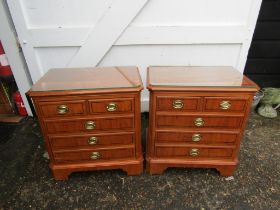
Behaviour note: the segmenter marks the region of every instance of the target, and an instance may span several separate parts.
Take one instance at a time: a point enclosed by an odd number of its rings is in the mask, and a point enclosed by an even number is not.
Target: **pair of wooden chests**
[[[72,172],[105,169],[122,169],[129,175],[137,175],[143,173],[143,155],[141,145],[141,119],[140,96],[143,86],[137,67],[98,67],[100,68],[51,69],[34,85],[27,94],[31,97],[38,117],[50,159],[50,167],[56,180],[65,180]],[[215,168],[224,176],[232,175],[238,163],[237,159],[243,132],[246,125],[252,100],[258,86],[232,67],[149,67],[147,74],[147,87],[150,91],[149,110],[149,122],[146,149],[146,171],[151,174],[160,174],[169,167],[186,167]]]

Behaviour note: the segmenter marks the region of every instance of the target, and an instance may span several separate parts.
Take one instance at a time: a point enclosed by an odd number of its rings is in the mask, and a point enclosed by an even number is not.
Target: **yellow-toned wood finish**
[[[56,180],[65,180],[72,172],[92,170],[119,169],[126,171],[128,175],[139,175],[143,170],[143,159],[141,147],[140,96],[140,92],[143,88],[140,76],[136,67],[105,67],[101,68],[61,69],[55,69],[51,70],[38,81],[31,89],[28,94],[32,99],[42,130],[47,148],[50,158],[50,167]]]
[[[148,76],[147,85],[150,92],[150,116],[147,147],[147,171],[151,174],[159,174],[169,167],[190,167],[215,168],[219,171],[221,175],[228,176],[233,174],[238,162],[237,158],[244,129],[246,125],[251,104],[254,94],[258,89],[257,85],[231,67],[150,67],[148,70]]]

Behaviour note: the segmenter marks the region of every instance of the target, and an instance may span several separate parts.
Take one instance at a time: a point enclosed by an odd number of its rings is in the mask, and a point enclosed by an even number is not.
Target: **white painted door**
[[[47,54],[49,49],[43,49],[39,50],[35,48],[50,48],[71,46],[70,49],[63,49],[63,55],[57,57],[56,62],[60,62],[60,66],[96,66],[133,19],[147,2],[147,0],[88,0],[83,2],[74,0],[54,1],[26,1],[22,0],[18,1],[9,0],[8,3],[17,29],[21,40],[33,82],[35,82],[43,75],[46,70],[42,68],[44,53]],[[79,49],[72,49],[76,44],[78,41]],[[50,53],[50,56],[56,56],[56,53]],[[82,8],[80,4],[84,4]],[[57,49],[59,55],[59,50]]]
[[[210,65],[233,66],[243,72],[256,21],[262,0],[146,0],[50,0],[46,1],[32,0],[7,0],[8,4],[30,72],[33,82],[37,81],[49,68],[60,67],[109,66],[122,65],[135,65],[140,67],[143,82],[146,82],[146,67],[150,65]],[[143,111],[147,111],[148,92],[144,91],[142,99],[143,103]]]

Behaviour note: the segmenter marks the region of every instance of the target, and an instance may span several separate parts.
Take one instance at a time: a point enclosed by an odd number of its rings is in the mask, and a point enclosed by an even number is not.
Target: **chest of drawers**
[[[150,91],[150,116],[147,149],[147,171],[151,174],[159,174],[169,167],[188,167],[215,168],[219,171],[221,175],[228,176],[232,175],[238,163],[238,153],[242,136],[247,120],[250,107],[254,94],[258,90],[258,86],[236,70],[231,67],[150,67],[148,70],[148,82],[147,86]]]
[[[32,87],[28,94],[32,99],[39,121],[43,134],[46,146],[50,159],[50,167],[56,180],[64,180],[73,172],[79,171],[113,169],[121,169],[127,172],[128,175],[135,175],[140,174],[143,170],[143,160],[141,147],[140,100],[140,92],[143,87],[138,71],[136,67],[105,67],[100,68],[60,69],[51,69]]]

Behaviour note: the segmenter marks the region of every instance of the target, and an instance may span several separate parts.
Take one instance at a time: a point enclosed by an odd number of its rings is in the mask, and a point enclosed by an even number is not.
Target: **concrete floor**
[[[233,177],[229,179],[220,176],[216,170],[212,169],[169,169],[161,175],[150,176],[145,173],[139,176],[128,176],[123,172],[118,170],[85,172],[72,174],[68,181],[54,181],[48,166],[48,160],[43,157],[44,149],[42,137],[36,120],[28,118],[17,126],[9,140],[0,145],[0,209],[122,209],[247,209],[280,209],[280,128],[280,117],[273,119],[266,119],[252,112],[244,137],[239,157],[240,163]]]

